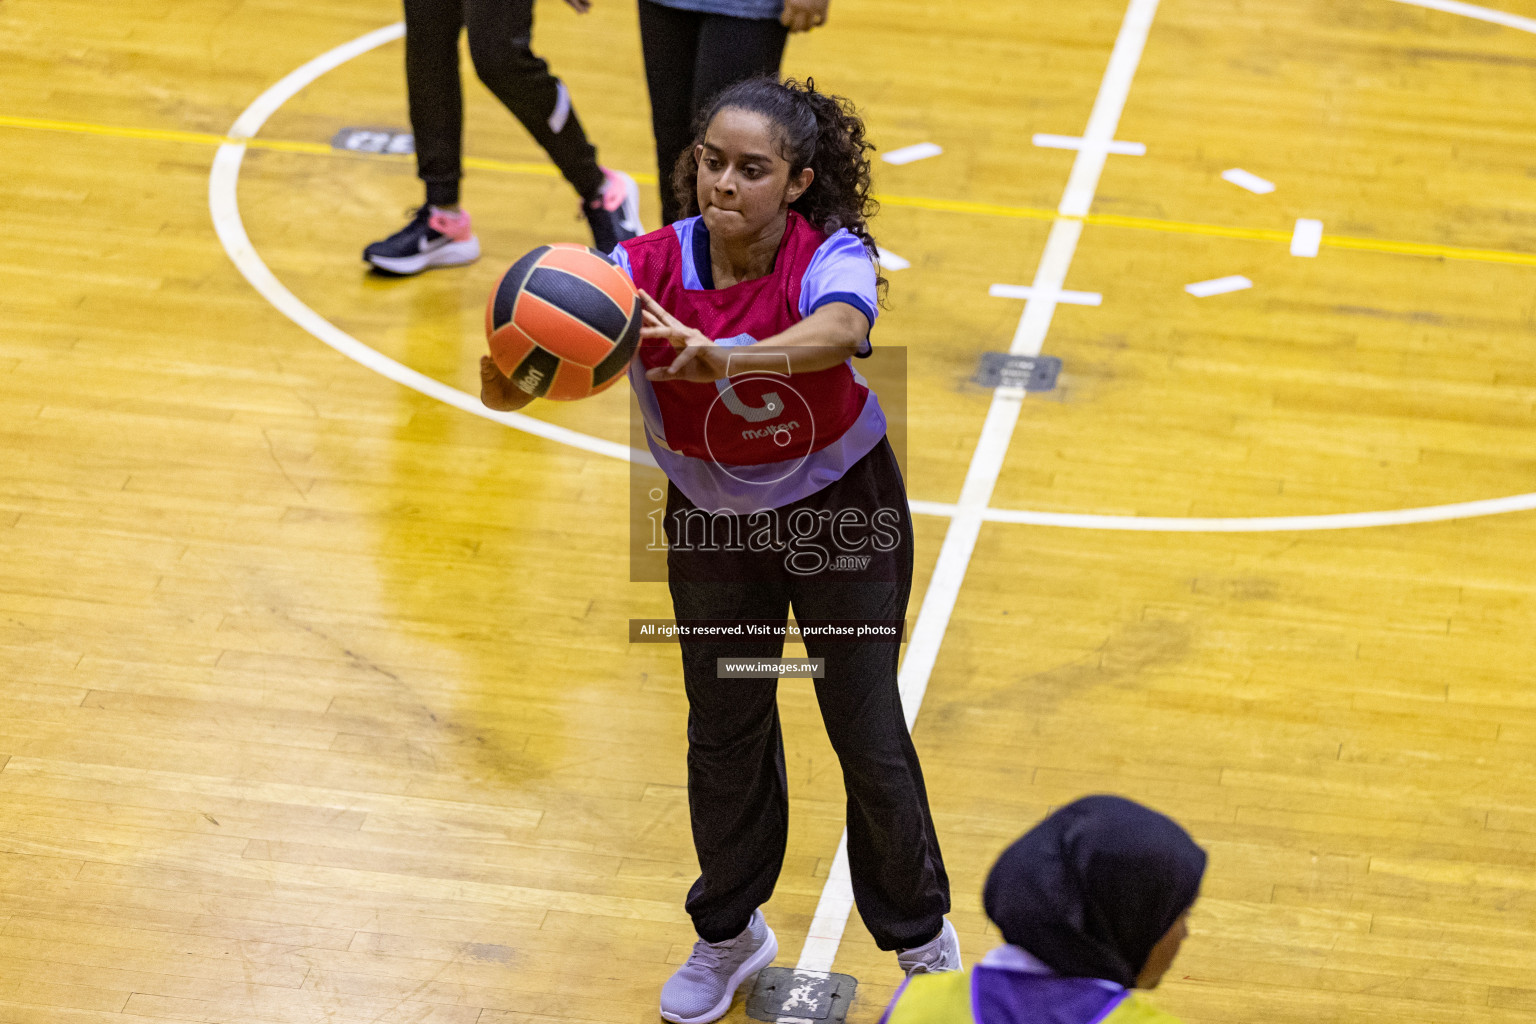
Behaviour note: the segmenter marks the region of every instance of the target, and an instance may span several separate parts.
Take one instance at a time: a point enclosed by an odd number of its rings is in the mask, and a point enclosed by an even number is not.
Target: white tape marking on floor
[[[1032,299],[1045,297],[1041,291],[1031,286],[1000,284],[994,284],[989,287],[988,296],[1015,299]],[[1065,290],[1055,293],[1055,299],[1058,303],[1091,306],[1101,306],[1103,296],[1099,293]]]
[[[923,142],[894,150],[883,155],[882,160],[887,163],[895,165],[903,165],[917,161],[941,155],[943,151],[940,146],[931,142]]]
[[[1295,223],[1290,248],[1291,255],[1299,257],[1316,257],[1319,252],[1323,229],[1323,224],[1320,220],[1300,218]]]
[[[910,262],[902,257],[882,247],[877,247],[877,257],[880,268],[894,272],[907,269],[911,266]]]
[[[1085,141],[1080,137],[1066,136],[1042,133],[1036,133],[1031,137],[1035,147],[1071,150],[1081,150]],[[1106,146],[1107,152],[1112,154],[1142,156],[1147,152],[1144,143],[1112,140]]]
[[[899,684],[908,728],[915,722],[1016,425],[1025,392],[1017,388],[997,388],[994,394],[966,475],[955,513],[951,518],[899,672]],[[1065,192],[1077,189],[1084,213],[1091,204],[1104,158],[1104,144],[1114,136],[1159,0],[1131,0],[1118,34],[1084,137],[1097,143],[1079,150]],[[1027,300],[1010,348],[1012,355],[1039,355],[1084,225],[1079,220],[1056,220],[1053,224],[1032,285],[1039,295]],[[814,919],[841,918],[844,923],[853,903],[850,883],[845,872],[827,877]],[[797,965],[799,969],[830,971],[843,928],[837,926],[838,941],[808,939]],[[846,829],[839,848],[846,847]],[[1064,194],[1063,208],[1071,197]]]
[[[1203,298],[1251,288],[1252,281],[1243,275],[1232,275],[1221,278],[1192,283],[1185,286],[1184,290],[1193,296]]]
[[[1274,192],[1276,186],[1270,181],[1241,168],[1233,168],[1221,172],[1221,178],[1255,194],[1268,194]]]

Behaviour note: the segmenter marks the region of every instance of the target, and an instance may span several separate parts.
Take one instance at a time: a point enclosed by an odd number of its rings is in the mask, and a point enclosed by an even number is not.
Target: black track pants
[[[825,676],[814,684],[822,718],[842,768],[847,796],[848,851],[853,891],[861,917],[881,949],[911,948],[935,937],[949,908],[949,885],[929,808],[919,761],[905,723],[897,683],[899,642],[806,641],[810,657],[825,658]],[[692,829],[701,872],[685,903],[700,936],[712,942],[734,937],[774,889],[786,848],[788,796],[775,679],[717,679],[717,658],[778,658],[782,640],[684,641],[681,653],[689,708],[688,784]],[[903,619],[912,580],[912,531],[904,487],[892,449],[884,440],[838,482],[777,512],[784,522],[800,508],[819,514],[857,508],[867,515],[879,508],[899,510],[892,551],[870,551],[872,560],[864,570],[800,575],[786,569],[783,552],[692,550],[678,543],[678,514],[694,507],[675,487],[668,489],[669,583],[677,621],[757,619],[783,622],[792,606],[798,622]]]
[[[646,0],[639,0],[640,31],[652,116],[664,224],[679,219],[680,211],[671,189],[671,175],[678,158],[692,141],[694,118],[717,93],[736,82],[759,75],[778,75],[788,29],[774,19],[748,19],[676,9]]]
[[[545,61],[531,53],[533,0],[404,0],[406,31],[406,73],[410,115],[417,152],[418,174],[426,184],[428,201],[442,206],[457,202],[461,167],[463,109],[458,42],[461,29],[467,28],[470,54],[478,76],[535,138],[584,200],[598,194],[604,181],[593,146],[588,142],[563,84],[552,75]]]

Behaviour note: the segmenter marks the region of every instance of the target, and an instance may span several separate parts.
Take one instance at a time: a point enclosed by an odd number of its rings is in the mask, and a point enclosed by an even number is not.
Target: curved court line
[[[1232,533],[1342,530],[1418,524],[1489,516],[1536,509],[1536,492],[1512,496],[1441,505],[1393,510],[1292,516],[1217,518],[1098,515],[987,508],[979,514],[983,520],[993,522],[1080,529],[1140,532]],[[913,512],[936,516],[954,516],[956,505],[908,499]]]
[[[246,147],[244,140],[254,135],[281,105],[324,73],[361,54],[404,35],[403,21],[375,30],[307,62],[264,91],[238,118],[228,134],[231,140],[219,144],[209,178],[209,205],[216,233],[231,260],[253,288],[293,322],[341,354],[395,382],[461,410],[546,439],[600,455],[655,465],[649,453],[516,413],[501,413],[485,408],[477,398],[408,367],[363,344],[315,312],[278,281],[255,250],[243,226],[237,199],[238,178]]]
[[[1462,16],[1511,28],[1529,33],[1536,34],[1536,20],[1495,10],[1453,0],[1391,0],[1395,2]]]
[[[550,440],[596,454],[654,466],[654,459],[646,452],[517,413],[500,413],[485,408],[478,399],[387,357],[347,334],[302,302],[274,276],[251,244],[238,209],[237,184],[246,147],[267,120],[289,99],[325,73],[358,56],[404,35],[403,21],[366,34],[318,56],[282,78],[246,107],[219,146],[209,178],[209,207],[217,235],[233,263],[254,289],[294,323],[343,355],[397,383],[463,411]],[[984,521],[1076,529],[1135,532],[1231,533],[1309,531],[1370,528],[1475,518],[1536,509],[1536,492],[1497,498],[1406,509],[1313,515],[1257,517],[1150,517],[985,508],[979,514]],[[1536,34],[1536,20],[1450,0],[1389,0],[1393,2],[1464,16]],[[909,500],[913,513],[953,518],[959,509],[952,503]],[[202,133],[184,133],[190,141],[203,141]],[[1091,214],[1086,218],[1062,218],[1091,222],[1101,218]]]

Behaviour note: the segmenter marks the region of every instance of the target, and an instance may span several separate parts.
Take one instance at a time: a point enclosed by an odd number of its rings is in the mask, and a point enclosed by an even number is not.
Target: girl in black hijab
[[[915,975],[898,993],[880,1024],[1176,1024],[1175,1020],[1132,994],[1130,988],[1154,988],[1170,965],[1187,931],[1187,915],[1197,897],[1207,858],[1184,829],[1165,816],[1124,798],[1092,795],[1057,810],[1004,851],[989,874],[983,893],[985,910],[1008,944],[991,952],[971,973]]]

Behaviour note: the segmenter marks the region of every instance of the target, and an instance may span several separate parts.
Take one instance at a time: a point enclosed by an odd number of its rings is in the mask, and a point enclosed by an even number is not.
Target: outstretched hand
[[[495,411],[517,411],[531,402],[534,398],[515,386],[507,375],[503,374],[490,355],[482,355],[480,362],[481,392],[480,397],[483,405]]]
[[[725,376],[724,350],[701,332],[681,323],[645,292],[640,291],[643,307],[642,338],[667,340],[673,348],[675,356],[669,366],[652,368],[646,371],[647,379],[654,381],[677,381],[710,382]]]

